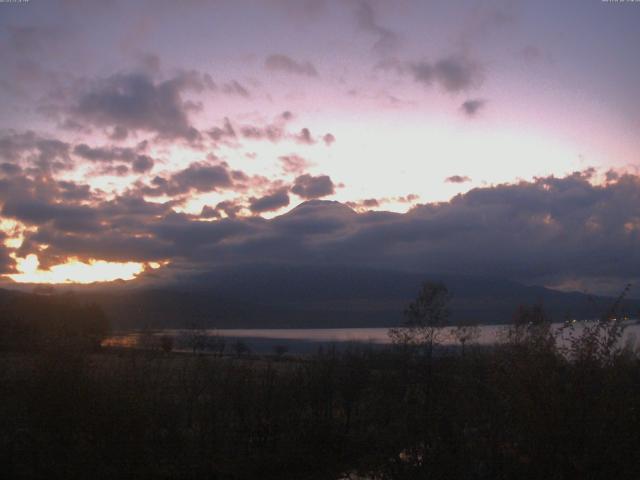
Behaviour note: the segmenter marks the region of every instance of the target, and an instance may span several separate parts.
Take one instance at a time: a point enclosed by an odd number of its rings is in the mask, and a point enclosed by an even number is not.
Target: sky
[[[638,245],[640,226],[640,54],[640,2],[588,0],[573,1],[281,0],[145,0],[127,1],[31,0],[0,3],[0,273],[3,283],[81,283],[116,280],[157,282],[225,266],[255,263],[349,265],[411,271],[490,275],[561,289],[611,293],[640,278]]]

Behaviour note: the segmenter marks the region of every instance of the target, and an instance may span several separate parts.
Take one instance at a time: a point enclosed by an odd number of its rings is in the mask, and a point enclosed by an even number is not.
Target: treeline
[[[110,332],[110,322],[100,307],[95,304],[83,302],[72,294],[57,295],[20,294],[16,293],[0,302],[0,351],[11,351],[34,352],[55,348],[90,350],[98,350],[101,342]]]
[[[544,326],[527,324],[512,327],[504,342],[493,347],[467,346],[466,351],[430,357],[407,345],[385,350],[355,349],[344,352],[327,351],[299,360],[217,358],[212,356],[135,351],[93,354],[52,350],[36,355],[3,355],[0,371],[3,399],[0,405],[0,460],[7,478],[40,478],[281,479],[499,479],[640,478],[640,359],[634,350],[593,348],[586,337],[576,341],[572,358],[548,341]]]

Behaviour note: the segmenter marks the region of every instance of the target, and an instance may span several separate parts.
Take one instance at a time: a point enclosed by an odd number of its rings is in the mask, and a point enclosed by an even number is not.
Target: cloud
[[[157,176],[151,181],[151,186],[142,187],[140,191],[146,195],[155,196],[167,195],[172,196],[184,194],[190,192],[210,192],[232,188],[233,184],[232,176],[233,172],[229,171],[227,164],[212,165],[205,162],[194,162],[184,169],[170,175],[168,178]]]
[[[373,47],[374,51],[382,55],[387,55],[393,52],[399,46],[399,37],[395,32],[379,24],[376,17],[376,13],[371,4],[366,1],[359,1],[356,7],[355,14],[356,25],[363,31],[377,37]]]
[[[235,80],[231,81],[232,82],[224,83],[221,87],[221,89],[224,93],[232,95],[237,95],[246,98],[250,98],[250,93],[247,88]]]
[[[239,136],[246,139],[258,141],[265,140],[275,143],[285,140],[292,140],[297,143],[305,145],[314,145],[318,140],[311,133],[309,129],[305,127],[296,133],[291,133],[287,131],[287,124],[292,117],[291,112],[285,112],[280,115],[272,122],[268,122],[262,125],[249,124],[238,126]],[[234,130],[230,123],[225,122],[225,128],[214,128],[208,132],[209,136],[215,140],[217,139],[232,138],[236,135]],[[331,137],[324,136],[323,141],[329,140],[330,142],[333,135],[329,134]]]
[[[482,80],[482,72],[477,64],[462,56],[450,56],[438,60],[433,64],[425,61],[421,62],[411,63],[408,65],[408,69],[415,81],[429,86],[435,83],[448,92],[457,93],[468,90],[478,85]]]
[[[283,126],[275,124],[270,124],[265,126],[245,125],[240,127],[240,134],[245,138],[253,140],[267,140],[273,142],[277,142],[281,140],[285,137],[285,132]]]
[[[48,222],[52,222],[55,229],[61,231],[96,231],[100,229],[99,223],[96,218],[97,216],[95,211],[89,207],[80,205],[54,204],[37,200],[21,199],[8,199],[2,207],[2,216],[16,219],[28,224],[41,225]]]
[[[206,132],[210,137],[210,138],[216,142],[223,141],[227,139],[235,139],[237,136],[235,130],[227,117],[224,121],[223,127],[214,127]]]
[[[362,212],[381,207],[383,204],[392,203],[400,203],[407,204],[414,203],[420,196],[413,194],[409,194],[405,196],[390,197],[372,198],[356,201],[351,201],[344,203],[348,206],[358,212]]]
[[[313,64],[307,61],[301,62],[295,60],[285,55],[279,54],[272,54],[265,61],[265,68],[270,71],[279,71],[297,75],[311,76],[312,77],[318,75],[317,71]]]
[[[327,146],[332,145],[335,141],[335,137],[333,134],[329,133],[328,133],[323,136],[323,140],[324,142]]]
[[[3,242],[7,236],[2,232],[0,232],[0,274],[6,274],[15,273],[15,262],[10,256],[10,250],[4,246]]]
[[[124,162],[130,165],[133,171],[137,173],[144,173],[151,170],[155,163],[153,159],[147,155],[139,153],[135,149],[110,146],[102,147],[91,147],[86,144],[78,144],[73,148],[73,153],[78,156],[93,162],[103,162],[107,163],[120,162]],[[118,166],[113,167],[118,169]]]
[[[153,168],[154,164],[154,160],[150,157],[146,155],[137,155],[133,161],[131,165],[134,172],[139,173],[144,173],[149,171]]]
[[[464,114],[470,117],[476,116],[486,105],[486,101],[481,99],[469,99],[462,103],[461,107],[460,107]]]
[[[317,264],[352,265],[411,271],[463,274],[486,273],[531,283],[562,284],[578,279],[583,282],[606,279],[610,284],[621,285],[639,277],[640,263],[636,248],[640,239],[640,177],[623,173],[601,185],[593,183],[593,172],[584,171],[561,178],[551,177],[473,189],[446,202],[420,205],[403,214],[379,211],[357,213],[341,203],[312,200],[270,220],[236,216],[241,209],[238,200],[204,210],[201,216],[221,219],[204,223],[199,216],[175,213],[171,203],[152,203],[137,195],[120,196],[108,201],[94,195],[90,203],[77,203],[88,194],[82,186],[37,184],[23,179],[0,180],[0,200],[4,203],[2,216],[24,220],[36,228],[26,232],[22,254],[39,253],[45,263],[71,256],[123,261],[167,261],[193,272],[223,264],[234,265],[267,261],[291,264]],[[327,194],[334,187],[329,178],[303,175],[296,179],[292,192],[307,198]],[[251,199],[254,213],[286,206],[287,190],[281,187],[264,196]],[[181,178],[189,186],[203,165],[195,165]],[[71,193],[77,188],[78,196],[63,203],[62,195]],[[211,182],[203,182],[194,188],[210,189]],[[370,199],[371,206],[380,199]]]
[[[61,140],[44,137],[31,131],[19,133],[12,131],[5,131],[0,138],[0,158],[17,167],[20,162],[32,169],[36,169],[43,173],[51,174],[51,173],[72,168],[73,164],[70,155],[71,145]],[[11,169],[11,166],[4,169]]]
[[[249,204],[249,209],[254,213],[259,213],[277,210],[289,205],[290,201],[287,188],[282,188],[274,192],[259,198],[251,197]]]
[[[316,142],[314,138],[312,136],[309,129],[307,128],[302,128],[298,134],[293,134],[293,138],[297,143],[309,145],[313,144]]]
[[[409,194],[405,196],[395,197],[391,200],[401,203],[412,203],[419,199],[419,195],[415,194]]]
[[[93,83],[89,89],[81,94],[71,109],[70,114],[73,118],[101,127],[118,127],[130,130],[140,130],[156,133],[159,138],[172,139],[183,139],[191,142],[199,139],[199,133],[190,123],[188,116],[189,104],[182,99],[182,93],[189,89],[200,90],[204,87],[199,78],[184,74],[162,82],[156,82],[146,74],[131,73],[127,74],[118,74]]]
[[[346,205],[353,209],[357,211],[363,211],[379,207],[381,202],[381,200],[374,198],[365,199],[360,201],[356,201],[346,202]],[[386,201],[386,199],[383,199],[382,202]]]
[[[445,178],[445,182],[450,183],[455,183],[457,184],[461,183],[470,182],[471,178],[467,176],[455,175]]]
[[[330,177],[326,175],[315,176],[315,177],[308,174],[304,174],[296,178],[291,191],[302,198],[307,199],[312,199],[324,197],[335,193],[335,187]]]
[[[299,174],[303,172],[311,165],[308,161],[296,154],[290,154],[292,155],[281,156],[277,159],[281,162],[282,170],[286,173],[292,173]]]
[[[202,209],[200,216],[204,218],[224,218],[223,215],[229,218],[235,218],[243,208],[241,204],[234,201],[228,200],[219,202],[214,208],[205,205]]]
[[[438,59],[434,62],[426,60],[414,61],[403,61],[396,58],[388,58],[376,63],[375,70],[392,71],[402,75],[408,75],[416,82],[429,87],[436,85],[447,92],[455,94],[471,90],[480,86],[484,79],[483,70],[479,64],[465,55],[451,55]]]

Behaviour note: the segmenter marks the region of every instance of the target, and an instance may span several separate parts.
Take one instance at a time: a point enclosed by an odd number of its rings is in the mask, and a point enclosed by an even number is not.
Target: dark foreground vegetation
[[[445,299],[437,291],[422,304],[418,301],[410,306],[406,328],[396,330],[397,345],[384,351],[358,347],[344,352],[326,351],[305,358],[228,356],[130,350],[92,352],[91,348],[66,348],[64,343],[41,342],[34,352],[6,348],[0,357],[0,461],[7,478],[49,478],[284,479],[374,478],[379,479],[571,479],[640,479],[640,358],[634,350],[619,344],[620,323],[610,317],[578,331],[567,325],[568,344],[558,348],[542,308],[522,308],[502,342],[488,349],[467,344],[465,350],[439,352],[437,332],[430,328],[446,318]]]

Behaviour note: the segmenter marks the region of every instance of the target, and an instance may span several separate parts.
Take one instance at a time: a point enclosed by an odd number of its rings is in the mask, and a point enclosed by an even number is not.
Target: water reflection
[[[169,329],[150,331],[134,331],[122,332],[112,335],[103,342],[103,346],[134,348],[160,348],[161,338],[168,336],[175,340],[174,351],[191,351],[197,335],[207,345],[217,342],[226,343],[229,352],[232,345],[242,342],[254,353],[272,352],[277,346],[284,346],[289,353],[305,353],[316,351],[318,347],[328,347],[333,346],[340,348],[353,343],[362,343],[374,346],[383,346],[391,343],[388,333],[388,328],[333,328],[329,329],[209,329],[196,331],[183,329]],[[504,325],[486,325],[478,327],[478,335],[471,343],[479,345],[490,345],[503,340],[509,327]],[[440,344],[444,346],[458,346],[459,342],[453,327],[445,327],[439,336]],[[636,322],[627,322],[622,342],[636,344],[640,328]],[[568,340],[568,332],[562,332],[562,323],[552,325],[552,331],[558,334],[556,338],[559,345],[564,346]],[[579,334],[583,325],[579,322],[575,327],[575,334]]]

